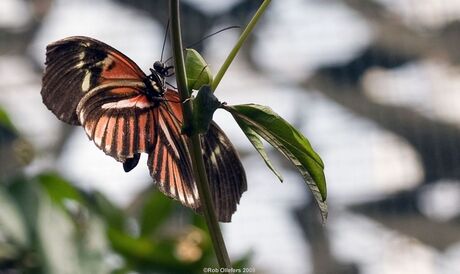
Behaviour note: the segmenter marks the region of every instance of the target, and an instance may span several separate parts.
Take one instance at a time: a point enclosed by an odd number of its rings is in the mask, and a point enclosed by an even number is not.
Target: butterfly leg
[[[176,90],[177,90],[177,87],[176,87],[168,82],[166,82],[166,86],[167,85],[171,87]]]
[[[170,77],[174,75],[175,75],[174,66],[168,66],[164,68],[164,76],[166,77]],[[173,71],[168,71],[171,69],[173,69]]]

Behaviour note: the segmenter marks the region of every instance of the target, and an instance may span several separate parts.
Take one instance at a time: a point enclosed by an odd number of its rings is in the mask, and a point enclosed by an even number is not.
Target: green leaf
[[[4,177],[12,175],[18,172],[20,168],[30,163],[33,159],[34,155],[34,151],[33,147],[29,142],[22,138],[10,119],[6,111],[0,107],[0,174]]]
[[[37,217],[36,231],[40,245],[41,254],[45,260],[46,273],[54,274],[65,273],[82,273],[80,268],[77,245],[76,230],[74,223],[70,216],[56,206],[56,203],[51,201],[51,199],[46,194],[42,194],[39,200],[38,212]]]
[[[155,248],[155,244],[151,241],[145,238],[141,238],[139,239],[125,233],[119,230],[108,228],[108,237],[112,244],[112,247],[117,251],[128,257],[141,259],[148,258],[153,252]]]
[[[277,171],[271,162],[265,150],[262,142],[259,135],[253,130],[245,123],[240,121],[240,120],[236,120],[242,130],[258,152],[268,167],[278,178],[281,182],[283,182],[283,178],[281,174]]]
[[[82,273],[95,273],[102,274],[107,273],[112,273],[111,269],[112,265],[107,263],[106,258],[108,253],[112,252],[107,238],[106,227],[102,219],[98,216],[94,214],[89,214],[85,221],[84,229],[78,234],[78,243],[77,243],[80,265],[82,269]]]
[[[211,71],[209,67],[203,58],[196,50],[192,49],[186,49],[185,63],[187,79],[187,83],[190,90],[199,90],[202,86],[207,85],[211,85],[213,80]]]
[[[13,179],[7,186],[8,192],[14,200],[15,200],[27,226],[27,229],[32,235],[36,228],[37,219],[39,203],[39,198],[41,194],[41,190],[35,181],[21,176]]]
[[[152,191],[146,201],[140,217],[141,235],[147,235],[152,233],[168,219],[171,215],[174,204],[173,200],[168,198],[159,191]]]
[[[145,263],[149,263],[157,265],[166,265],[171,266],[178,265],[181,263],[173,256],[175,247],[173,242],[167,243],[161,243],[150,238],[143,237],[137,238],[116,229],[108,229],[108,237],[114,249],[125,256],[125,258],[138,262],[142,261]]]
[[[214,113],[222,104],[213,93],[209,85],[203,85],[200,89],[197,95],[193,100],[193,110],[192,129],[184,129],[184,132],[189,135],[196,133],[205,133],[209,128]]]
[[[0,107],[0,126],[3,128],[7,129],[12,132],[16,132],[16,129],[10,119],[7,113],[4,109]]]
[[[249,251],[242,257],[237,259],[232,262],[232,267],[236,269],[241,269],[245,268],[248,269],[251,267],[252,267],[251,262],[252,261],[254,256],[254,252],[253,251]],[[250,272],[249,270],[248,272]]]
[[[327,217],[327,208],[326,199],[327,195],[326,182],[323,170],[325,166],[318,154],[314,151],[309,142],[300,132],[268,107],[254,104],[246,104],[244,105],[226,106],[225,109],[229,111],[240,126],[243,125],[243,131],[247,126],[255,132],[269,143],[281,153],[298,169],[307,185],[312,192],[322,214],[323,222]]]
[[[64,206],[64,202],[67,200],[73,200],[82,204],[84,203],[84,200],[77,189],[69,182],[58,174],[51,172],[47,172],[39,175],[37,177],[38,182],[41,184],[43,188],[47,193],[53,202]]]
[[[89,200],[89,205],[93,210],[95,212],[99,214],[102,219],[106,222],[109,227],[118,229],[123,230],[125,226],[125,214],[122,210],[117,207],[101,193],[96,191],[90,194],[87,200]]]
[[[2,236],[12,243],[22,248],[26,247],[29,243],[26,225],[19,209],[17,205],[11,196],[7,192],[0,188],[0,228]]]

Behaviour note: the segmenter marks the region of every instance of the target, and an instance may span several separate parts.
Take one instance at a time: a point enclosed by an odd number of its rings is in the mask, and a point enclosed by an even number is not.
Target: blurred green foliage
[[[22,138],[4,110],[0,108],[0,180],[0,273],[32,273],[36,274],[91,273],[202,273],[202,268],[216,266],[215,258],[203,219],[152,188],[144,192],[126,209],[119,208],[101,193],[95,192],[88,193],[79,189],[56,171],[42,171],[35,175],[26,175],[23,168],[34,159],[32,146]],[[248,265],[249,255],[233,263],[239,267]],[[26,146],[27,150],[12,149],[18,142]]]

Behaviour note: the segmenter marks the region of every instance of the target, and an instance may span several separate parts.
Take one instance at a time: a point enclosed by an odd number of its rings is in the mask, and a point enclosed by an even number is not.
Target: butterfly
[[[46,60],[41,93],[43,101],[47,108],[61,120],[69,124],[82,126],[90,140],[106,154],[123,163],[124,168],[127,172],[137,166],[141,153],[148,153],[147,164],[154,182],[160,191],[197,212],[201,212],[200,200],[192,169],[188,136],[181,134],[183,115],[179,95],[176,90],[165,86],[165,78],[171,74],[168,67],[157,61],[148,77],[135,62],[114,48],[100,41],[88,37],[76,36],[66,38],[50,44],[46,49]],[[212,122],[207,132],[201,135],[202,150],[215,210],[219,221],[229,222],[243,193],[247,188],[245,172],[235,149],[228,138],[216,123]]]

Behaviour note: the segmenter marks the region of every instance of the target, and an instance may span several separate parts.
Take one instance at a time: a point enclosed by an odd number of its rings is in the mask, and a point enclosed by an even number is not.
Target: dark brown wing
[[[229,222],[233,213],[234,213],[242,195],[247,189],[247,184],[245,172],[238,155],[231,142],[221,129],[213,122],[211,122],[209,129],[201,138],[204,161],[213,197],[216,213],[219,218],[219,220]]]
[[[47,47],[46,69],[43,79],[42,97],[45,104],[59,119],[71,124],[82,124],[89,138],[102,150],[119,161],[137,157],[136,153],[148,152],[156,141],[156,119],[155,113],[158,103],[146,97],[146,93],[155,94],[153,88],[147,77],[134,62],[120,52],[104,43],[88,37],[70,37],[51,44]],[[131,160],[129,169],[133,168],[137,162]]]
[[[178,200],[183,204],[199,212],[201,211],[197,188],[194,179],[189,150],[189,139],[181,133],[182,113],[177,93],[168,89],[165,94],[166,101],[158,108],[158,138],[153,150],[149,155],[148,165],[152,176],[159,189],[168,196]],[[237,205],[243,192],[247,189],[245,173],[238,156],[232,145],[221,129],[213,122],[208,132],[202,136],[203,153],[215,209],[219,221],[230,222],[232,214],[236,211]]]
[[[89,92],[96,86],[115,80],[136,80],[141,81],[147,77],[138,66],[126,56],[103,42],[87,37],[76,36],[63,39],[48,45],[46,51],[46,65],[41,92],[44,104],[60,119],[65,122],[72,124],[80,124],[76,114],[76,109],[78,104],[85,94]]]

